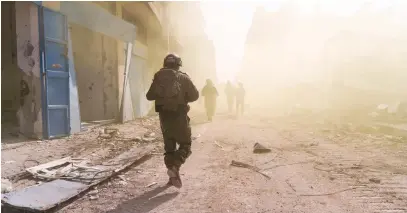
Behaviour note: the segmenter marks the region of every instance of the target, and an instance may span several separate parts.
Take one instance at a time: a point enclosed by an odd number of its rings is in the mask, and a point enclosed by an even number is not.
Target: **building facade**
[[[161,67],[164,56],[172,49],[182,53],[182,45],[176,35],[167,33],[174,30],[166,28],[166,17],[172,17],[167,3],[161,2],[2,2],[2,45],[2,72],[2,124],[7,124],[19,134],[34,138],[55,138],[81,131],[82,123],[103,120],[115,120],[126,121],[147,115],[151,108],[151,103],[144,98],[154,73]],[[174,23],[171,28],[176,29]]]

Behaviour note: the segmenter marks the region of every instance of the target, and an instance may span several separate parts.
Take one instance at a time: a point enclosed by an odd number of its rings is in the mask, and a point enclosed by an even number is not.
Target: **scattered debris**
[[[336,194],[341,193],[347,191],[353,190],[361,187],[349,187],[351,188],[344,189],[330,193],[314,194],[300,194],[297,196],[327,196]]]
[[[263,153],[267,153],[271,152],[271,149],[267,148],[264,146],[258,143],[256,143],[254,144],[253,153],[258,153],[256,154]]]
[[[119,129],[117,128],[109,127],[104,128],[106,129],[101,129],[99,133],[99,136],[97,137],[104,139],[110,139],[115,137],[119,135],[120,133],[119,134]]]
[[[232,160],[231,165],[232,166],[238,167],[245,168],[249,169],[262,175],[268,179],[271,179],[271,177],[262,172],[261,171],[258,167],[250,165],[245,163]]]
[[[201,134],[199,134],[197,135],[192,137],[192,140],[195,140],[201,137]]]
[[[34,174],[38,176],[48,178],[53,176],[56,180],[29,187],[2,195],[2,204],[8,208],[19,209],[31,211],[48,211],[56,207],[61,207],[66,201],[76,198],[78,194],[82,193],[115,176],[137,164],[142,163],[151,158],[152,146],[136,147],[107,162],[109,166],[105,170],[94,167],[89,167],[84,165],[84,159],[73,159],[69,157],[26,169],[28,174]],[[69,177],[75,181],[62,180],[57,178],[55,170],[65,169],[69,164],[76,170],[70,171],[72,176],[76,175],[76,179],[72,177]],[[97,195],[92,195],[92,199],[98,199]],[[124,181],[120,184],[125,185],[128,183]],[[81,160],[79,163],[74,162]],[[101,174],[101,178],[97,176]],[[38,196],[40,194],[43,196]]]
[[[61,159],[50,162],[32,167],[26,169],[26,171],[33,175],[34,177],[46,179],[52,179],[56,177],[56,175],[57,171],[52,171],[53,169],[58,168],[64,167],[70,164],[71,164],[71,157],[68,157]]]
[[[13,190],[12,183],[7,179],[1,179],[1,193],[7,193],[12,191]]]
[[[154,182],[150,183],[150,184],[145,187],[148,188],[157,184],[157,182]]]
[[[9,161],[5,161],[4,164],[11,164],[17,162],[15,161],[11,160]]]
[[[223,149],[223,146],[221,145],[215,140],[214,142],[215,144],[216,145],[222,149]]]
[[[297,191],[295,190],[294,186],[288,181],[294,176],[287,178],[285,181],[288,186],[295,192]]]

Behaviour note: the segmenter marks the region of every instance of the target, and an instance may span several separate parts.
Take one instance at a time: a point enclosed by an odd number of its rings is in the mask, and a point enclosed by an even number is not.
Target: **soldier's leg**
[[[159,117],[160,119],[160,126],[162,131],[164,143],[164,151],[165,149],[164,158],[164,162],[167,168],[171,168],[174,164],[174,157],[176,150],[176,141],[174,137],[174,135],[171,128],[171,121],[169,116],[164,113],[160,113]]]
[[[165,149],[164,158],[164,162],[167,168],[171,168],[176,165],[175,160],[176,162],[175,152],[176,154],[176,143],[175,138],[167,137],[164,136],[164,151]]]
[[[178,125],[177,125],[179,129],[176,139],[179,146],[178,150],[176,152],[175,156],[177,160],[178,168],[182,166],[181,165],[185,163],[186,159],[192,154],[191,147],[192,140],[191,136],[192,136],[191,132],[191,128],[189,122],[190,122],[190,118],[186,115],[180,115],[179,119],[178,120]]]

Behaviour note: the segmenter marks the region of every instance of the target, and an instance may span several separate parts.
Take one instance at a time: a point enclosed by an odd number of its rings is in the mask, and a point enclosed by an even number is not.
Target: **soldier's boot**
[[[166,183],[174,186],[177,188],[181,188],[182,186],[182,182],[179,173],[179,169],[175,166],[174,166],[166,171],[169,177],[169,181],[170,182]]]

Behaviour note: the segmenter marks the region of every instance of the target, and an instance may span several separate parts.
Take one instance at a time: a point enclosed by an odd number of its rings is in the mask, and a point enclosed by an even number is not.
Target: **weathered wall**
[[[14,127],[18,125],[16,113],[20,105],[20,85],[21,73],[19,73],[17,68],[16,47],[15,19],[15,2],[2,2],[1,13],[1,33],[2,31],[1,40],[1,73],[2,77],[1,84],[2,89],[1,96],[2,102],[1,106],[2,112],[2,129],[9,125]]]
[[[20,107],[17,113],[20,126],[20,132],[28,136],[38,138],[42,137],[41,91],[40,74],[39,49],[38,8],[34,3],[28,2],[15,2],[16,14],[16,24],[17,46],[17,62],[18,68],[22,75],[21,86],[22,93]]]
[[[118,98],[117,94],[118,88],[117,44],[115,39],[111,38],[74,24],[70,24],[70,28],[71,32],[73,53],[75,64],[79,97],[80,112],[82,121],[87,121],[111,119],[117,118],[119,110],[118,107]]]

